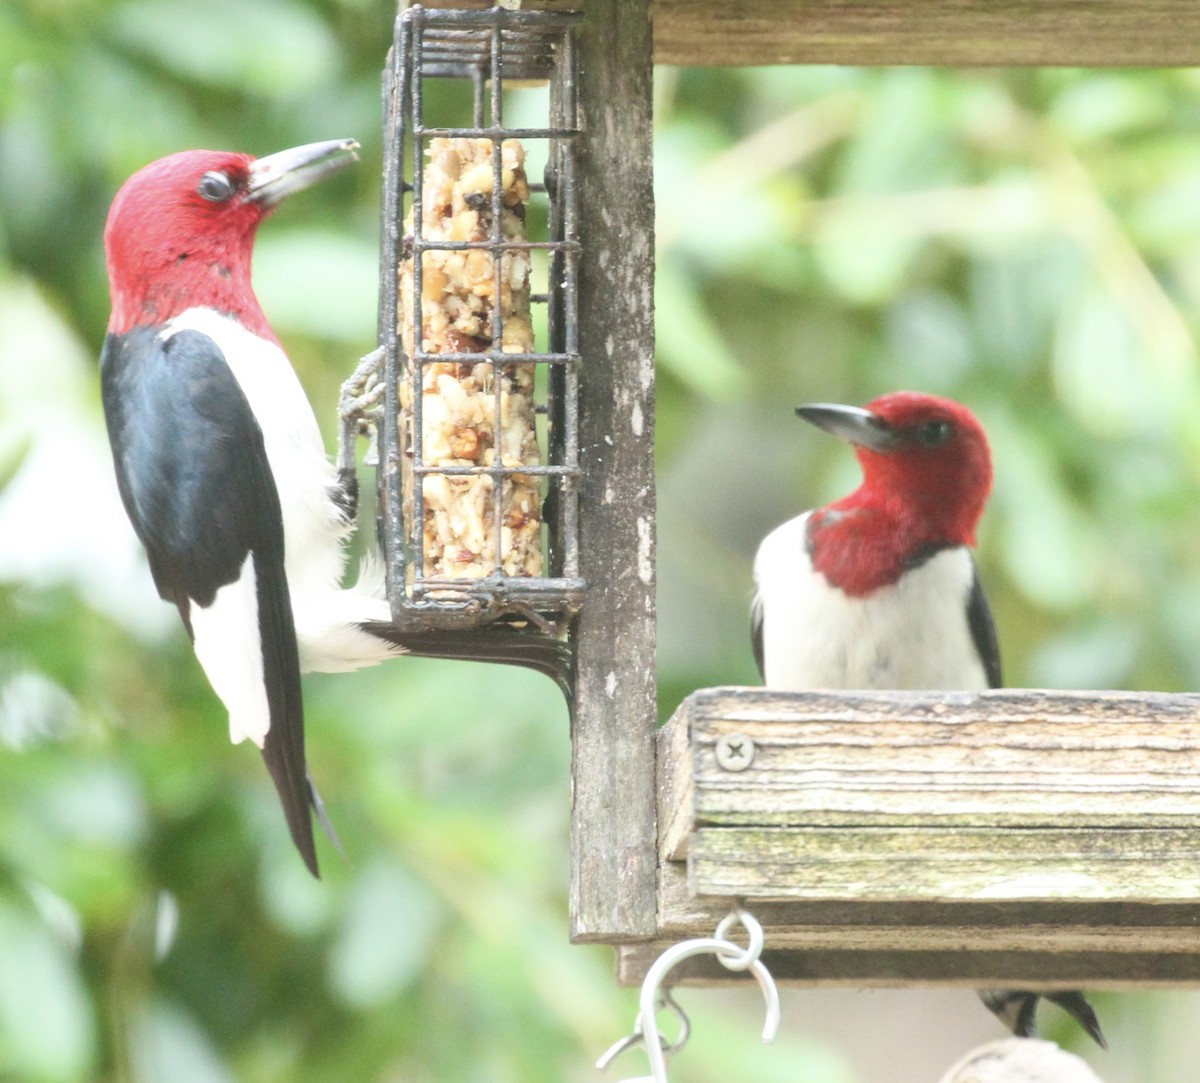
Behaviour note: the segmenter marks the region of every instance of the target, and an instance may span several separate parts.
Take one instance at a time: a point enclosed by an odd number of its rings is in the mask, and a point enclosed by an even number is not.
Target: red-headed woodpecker
[[[161,596],[176,605],[209,681],[227,708],[232,741],[251,740],[260,747],[281,799],[293,840],[313,875],[318,872],[310,809],[324,817],[305,765],[301,671],[343,672],[405,652],[526,665],[565,683],[566,648],[557,642],[533,639],[507,627],[475,634],[405,635],[392,626],[390,608],[377,589],[342,588],[346,540],[354,525],[353,479],[340,479],[328,457],[311,406],[251,287],[251,254],[258,226],[282,198],[324,177],[357,158],[354,140],[308,144],[259,159],[231,152],[187,151],[152,162],[129,179],[114,199],[104,235],[113,308],[101,357],[102,396],[120,493]]]
[[[999,649],[992,619],[970,551],[992,484],[991,454],[982,426],[967,408],[951,400],[910,392],[895,392],[872,401],[867,408],[822,404],[797,407],[800,417],[853,444],[863,472],[863,483],[850,495],[788,521],[766,536],[753,564],[756,586],[752,623],[753,651],[766,686],[782,690],[831,689],[980,690],[1001,685]],[[986,1005],[1019,1036],[1033,1035],[1037,993],[987,990],[980,994]],[[1080,992],[1047,994],[1077,1018],[1102,1046],[1104,1042],[1094,1013]]]

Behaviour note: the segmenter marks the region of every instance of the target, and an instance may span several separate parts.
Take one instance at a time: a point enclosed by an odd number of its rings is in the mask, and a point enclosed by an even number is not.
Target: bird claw
[[[339,405],[339,415],[344,431],[353,427],[355,435],[364,432],[366,427],[376,424],[385,392],[385,385],[381,377],[385,350],[381,347],[362,357],[353,374],[342,384]]]
[[[342,384],[339,402],[339,433],[337,467],[341,492],[339,502],[346,509],[350,520],[354,518],[357,507],[357,486],[355,449],[358,436],[370,434],[372,442],[363,464],[370,466],[378,464],[377,433],[386,386],[381,377],[385,350],[381,347],[363,357],[350,377]]]
[[[385,352],[382,346],[362,357],[353,374],[342,384],[342,409],[345,414],[348,401],[352,409],[376,403],[382,395],[383,387],[379,379]],[[357,400],[370,400],[361,402]]]

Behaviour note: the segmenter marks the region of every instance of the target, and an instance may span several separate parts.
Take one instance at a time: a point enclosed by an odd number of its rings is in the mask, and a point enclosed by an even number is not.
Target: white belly
[[[833,689],[914,689],[979,690],[989,686],[967,620],[967,604],[974,577],[974,566],[967,548],[946,549],[902,576],[897,584],[879,589],[866,598],[851,598],[813,570],[804,544],[807,513],[778,527],[761,544],[755,562],[755,578],[763,611],[763,660],[766,686],[782,690]]]

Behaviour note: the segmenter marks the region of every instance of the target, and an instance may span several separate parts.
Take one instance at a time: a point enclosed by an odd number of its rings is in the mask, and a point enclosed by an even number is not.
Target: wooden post
[[[655,540],[653,312],[652,47],[649,0],[587,0],[578,41],[578,92],[583,130],[577,172],[580,241],[583,254],[579,275],[579,339],[582,358],[580,435],[581,489],[580,569],[589,591],[574,632],[578,656],[573,756],[571,912],[573,940],[615,942],[648,938],[655,933]]]

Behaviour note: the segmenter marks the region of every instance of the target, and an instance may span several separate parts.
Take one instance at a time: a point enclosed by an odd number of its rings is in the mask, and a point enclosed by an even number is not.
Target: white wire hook
[[[645,1042],[652,1075],[627,1079],[622,1083],[669,1083],[666,1067],[666,1054],[680,1048],[687,1039],[687,1029],[673,1046],[665,1047],[657,1028],[656,1013],[665,995],[660,989],[669,971],[685,959],[702,954],[714,954],[723,966],[734,971],[749,970],[758,983],[766,1002],[766,1015],[762,1036],[764,1044],[774,1041],[779,1030],[780,1010],[778,991],[773,978],[760,957],[765,938],[760,923],[743,907],[737,907],[718,925],[715,936],[688,940],[665,949],[650,967],[643,982],[639,999],[639,1015],[632,1035],[616,1043],[596,1063],[602,1070],[614,1057],[640,1040]],[[729,930],[739,922],[749,933],[749,944],[743,949],[728,938]]]
[[[669,1009],[677,1016],[680,1026],[679,1036],[672,1042],[668,1042],[662,1031],[657,1032],[664,1054],[671,1054],[684,1047],[690,1036],[690,1020],[685,1010],[676,1002],[670,988],[660,990],[657,998],[655,1015],[665,1009]],[[596,1062],[596,1067],[602,1071],[618,1056],[626,1050],[646,1040],[643,1030],[643,1021],[640,1010],[631,1033],[615,1042]]]

